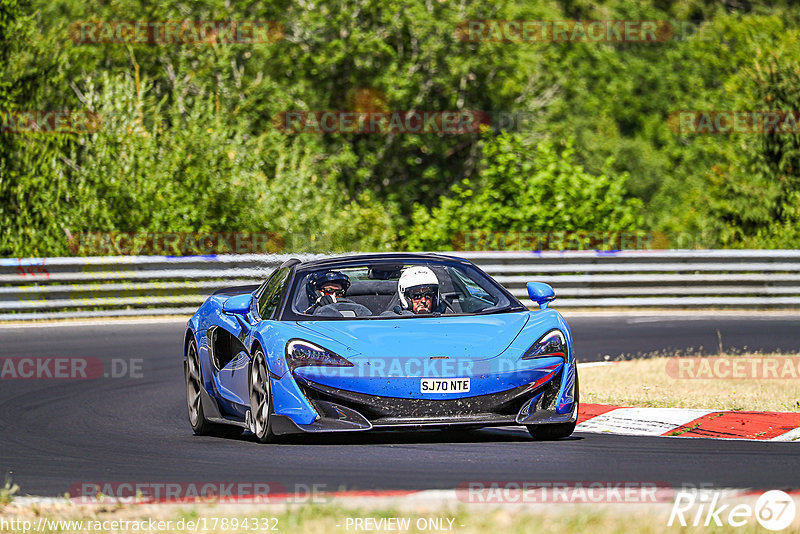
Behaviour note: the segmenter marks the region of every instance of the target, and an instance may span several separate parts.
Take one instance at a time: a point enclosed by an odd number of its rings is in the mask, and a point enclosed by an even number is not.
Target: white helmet
[[[435,308],[440,300],[439,293],[439,283],[437,277],[430,268],[421,266],[414,266],[404,271],[400,277],[398,284],[399,299],[404,309],[412,309],[410,298],[406,295],[413,289],[420,289],[424,287],[429,287],[434,292],[435,296],[431,306]]]

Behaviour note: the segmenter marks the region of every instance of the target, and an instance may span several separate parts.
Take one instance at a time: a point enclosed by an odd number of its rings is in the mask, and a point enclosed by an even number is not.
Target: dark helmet
[[[317,291],[319,291],[321,287],[327,283],[339,283],[345,291],[349,288],[350,284],[349,278],[343,273],[336,271],[321,271],[310,274],[307,279],[306,289],[310,304],[316,301],[318,296]]]

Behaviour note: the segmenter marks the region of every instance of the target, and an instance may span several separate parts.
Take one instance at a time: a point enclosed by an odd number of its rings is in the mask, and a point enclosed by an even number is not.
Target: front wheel
[[[261,443],[268,443],[275,440],[275,435],[272,431],[271,423],[272,399],[269,377],[264,352],[259,348],[255,353],[251,367],[250,376],[251,428],[257,440]]]
[[[543,424],[539,425],[527,425],[527,429],[530,434],[535,440],[546,441],[559,439],[569,437],[574,431],[577,424],[577,418],[576,421],[568,423]],[[575,382],[575,392],[574,399],[577,410],[579,405],[579,388],[577,372],[576,371]]]

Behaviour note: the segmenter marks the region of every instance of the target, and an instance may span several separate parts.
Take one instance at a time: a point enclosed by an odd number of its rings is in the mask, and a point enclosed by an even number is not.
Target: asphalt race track
[[[747,351],[767,353],[771,352],[796,353],[800,351],[800,315],[761,314],[745,315],[725,315],[709,313],[696,314],[640,315],[631,314],[604,317],[584,315],[572,316],[564,312],[573,332],[575,350],[579,361],[597,361],[605,359],[616,359],[623,355],[627,358],[651,355],[673,355],[677,354],[710,355],[719,354],[720,342],[724,352],[737,354]]]
[[[23,494],[59,496],[80,482],[277,482],[289,491],[316,485],[320,490],[447,489],[469,481],[632,481],[763,489],[800,488],[800,456],[797,444],[617,436],[582,433],[558,442],[533,442],[523,429],[403,432],[294,437],[278,445],[260,445],[246,437],[235,440],[193,436],[187,420],[181,350],[184,322],[119,322],[102,325],[76,324],[20,327],[0,326],[0,357],[98,357],[109,371],[112,359],[142,359],[133,377],[86,380],[0,380],[0,476],[8,472]],[[591,361],[610,356],[690,349],[715,354],[721,336],[725,350],[797,351],[800,346],[800,315],[764,316],[752,321],[741,317],[705,315],[682,321],[673,316],[570,317],[580,360]]]

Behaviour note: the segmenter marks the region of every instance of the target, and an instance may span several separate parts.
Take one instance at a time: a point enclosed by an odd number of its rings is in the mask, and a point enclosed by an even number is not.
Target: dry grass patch
[[[659,357],[616,362],[611,365],[585,368],[580,370],[581,402],[639,407],[668,407],[789,412],[800,412],[800,376],[793,378],[774,378],[773,369],[777,369],[777,376],[797,376],[799,358],[795,355],[743,354],[734,356],[708,357],[705,363],[696,358]],[[726,378],[730,376],[743,376],[741,370],[747,375],[765,375],[771,378]],[[790,367],[794,367],[795,375],[790,371]],[[725,358],[715,364],[717,358]],[[698,376],[711,378],[689,378]]]

